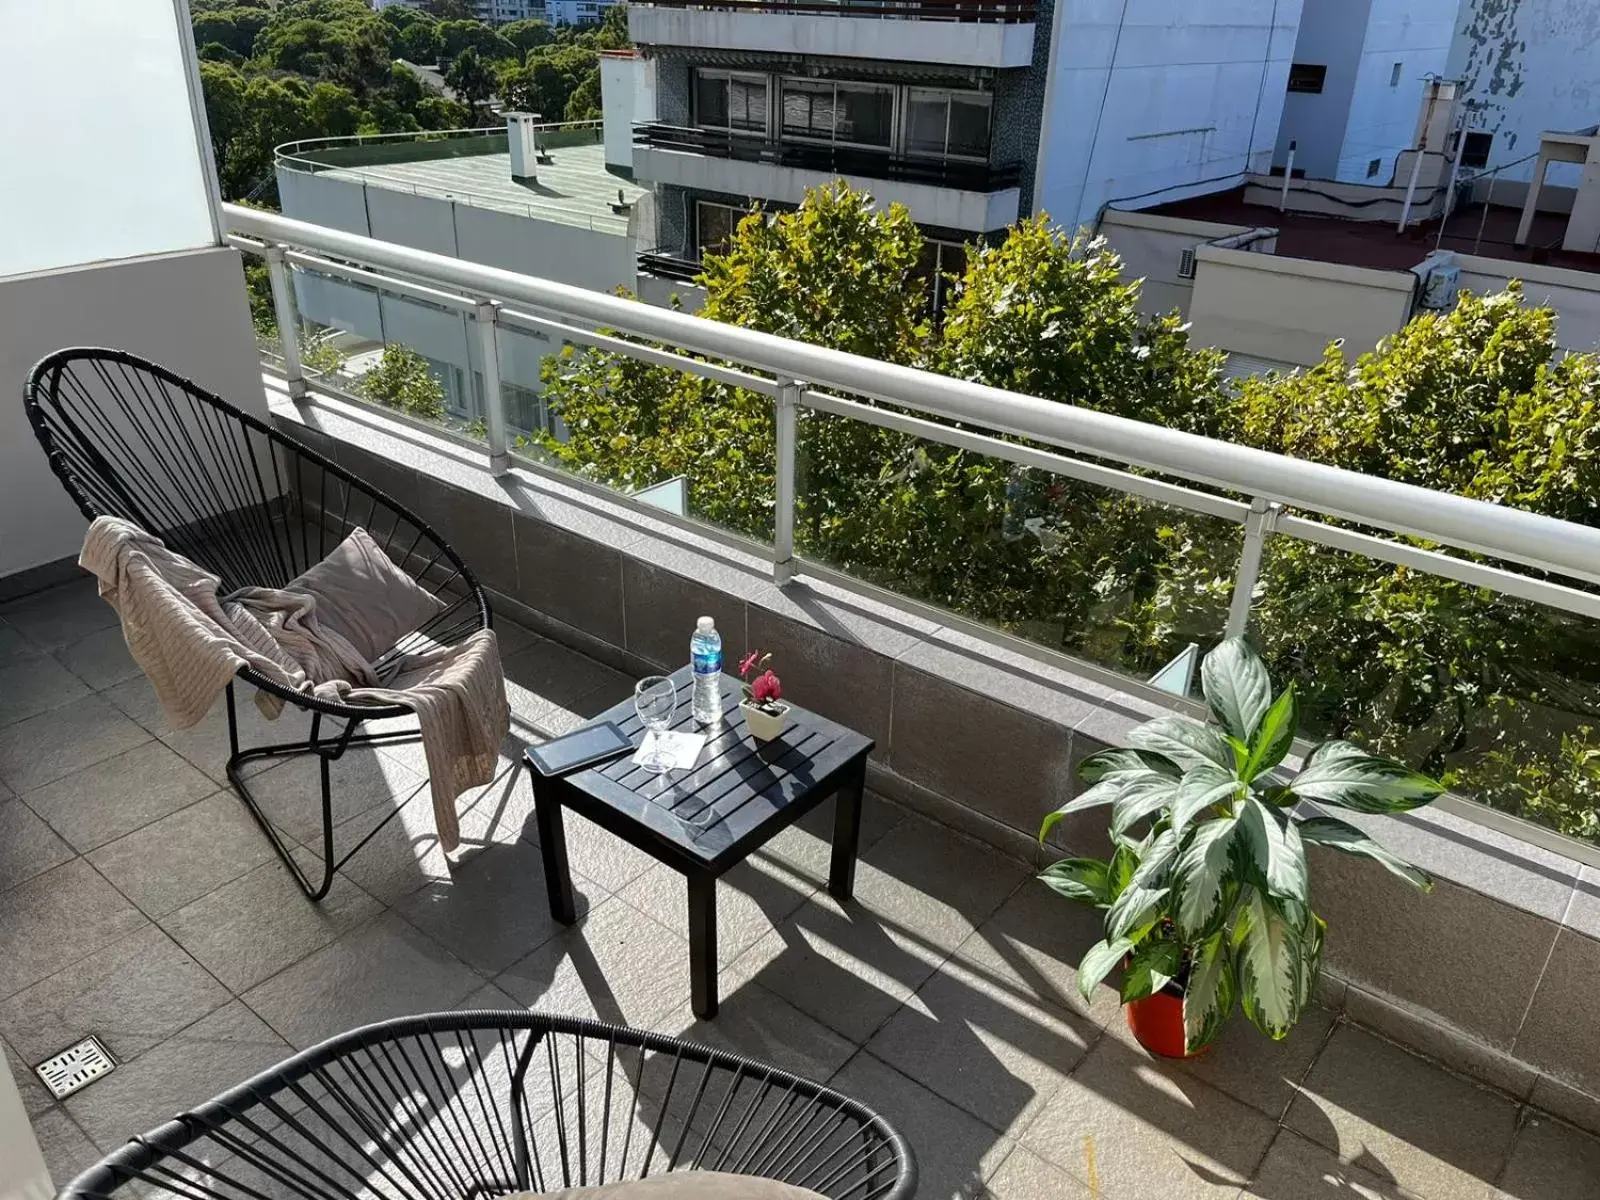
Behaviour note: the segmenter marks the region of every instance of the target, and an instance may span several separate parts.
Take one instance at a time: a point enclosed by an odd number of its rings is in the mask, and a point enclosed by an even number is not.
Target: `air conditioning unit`
[[[1177,274],[1179,279],[1194,279],[1196,272],[1196,257],[1194,248],[1184,248],[1180,252]]]

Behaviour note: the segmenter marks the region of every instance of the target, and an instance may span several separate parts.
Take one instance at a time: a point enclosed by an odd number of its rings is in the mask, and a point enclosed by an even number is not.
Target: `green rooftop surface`
[[[556,147],[548,152],[554,162],[538,165],[536,183],[512,179],[509,151],[415,161],[398,161],[319,169],[320,176],[449,199],[469,206],[507,212],[609,233],[627,234],[629,216],[612,211],[620,190],[623,201],[632,203],[648,190],[609,172],[605,164],[603,144],[597,143]]]

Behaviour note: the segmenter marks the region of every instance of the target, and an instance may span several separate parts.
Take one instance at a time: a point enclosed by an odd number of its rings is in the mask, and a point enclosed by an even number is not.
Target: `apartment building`
[[[902,202],[929,237],[930,274],[958,268],[965,244],[1045,211],[1064,225],[1091,221],[1109,201],[1175,199],[1235,185],[1249,171],[1269,167],[1298,24],[1299,4],[1256,0],[1195,4],[1169,0],[1062,6],[1051,0],[914,0],[892,6],[762,0],[719,10],[678,0],[644,0],[629,7],[630,32],[650,73],[656,111],[636,127],[632,172],[656,192],[656,247],[640,261],[644,278],[691,279],[702,254],[724,245],[736,221],[753,206],[795,206],[810,187],[840,176],[885,203]]]

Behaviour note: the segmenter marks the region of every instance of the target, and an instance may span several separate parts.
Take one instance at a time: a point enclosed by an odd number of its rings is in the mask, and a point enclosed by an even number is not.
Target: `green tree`
[[[495,77],[472,48],[468,47],[454,58],[445,74],[446,83],[470,110],[474,121],[478,119],[478,108],[486,104],[495,86]]]
[[[596,48],[604,50],[616,50],[629,48],[632,44],[628,29],[627,4],[615,4],[606,10],[601,22],[596,40]]]
[[[476,19],[476,5],[470,0],[423,0],[422,10],[440,21],[467,21]]]
[[[570,95],[565,106],[564,119],[569,122],[600,119],[602,115],[602,86],[598,65],[584,77]]]
[[[432,65],[440,60],[442,48],[437,23],[425,14],[399,5],[393,5],[383,11],[385,17],[398,11],[412,14],[416,19],[404,25],[397,26],[394,41],[395,52],[408,61],[421,65]]]
[[[421,419],[441,421],[445,415],[445,394],[441,384],[431,371],[426,360],[414,350],[401,344],[389,344],[385,348],[378,364],[362,375],[357,388],[360,394],[375,402]]]
[[[219,43],[241,57],[250,57],[255,38],[268,23],[270,13],[258,8],[231,7],[196,13],[192,19],[196,44]]]
[[[435,130],[457,129],[469,126],[472,120],[471,111],[462,103],[440,96],[429,96],[418,102],[415,112],[415,116],[422,129]]]
[[[546,20],[530,19],[509,23],[500,27],[499,33],[516,47],[519,53],[526,55],[528,51],[550,44],[555,40],[555,35]]]
[[[442,21],[437,28],[441,59],[453,60],[470,47],[486,64],[519,58],[518,48],[491,27],[477,20]]]
[[[356,134],[362,122],[362,111],[355,95],[348,89],[329,82],[319,82],[312,87],[306,107],[306,120],[318,131],[330,136],[344,136]]]

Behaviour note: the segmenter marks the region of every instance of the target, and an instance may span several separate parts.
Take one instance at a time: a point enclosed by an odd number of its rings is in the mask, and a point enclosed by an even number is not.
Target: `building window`
[[[785,137],[887,149],[891,147],[893,140],[894,88],[888,85],[808,79],[784,79],[782,85],[782,130]]]
[[[932,311],[936,319],[942,315],[948,303],[954,298],[955,286],[949,277],[954,276],[958,281],[964,274],[967,262],[966,248],[962,244],[938,241],[926,237],[915,271],[916,275],[928,281],[931,292]]]
[[[1378,175],[1382,162],[1381,158],[1375,158],[1369,161],[1366,172],[1367,178],[1372,178]]]
[[[1468,168],[1482,169],[1488,165],[1494,135],[1490,132],[1466,132],[1461,157],[1461,165]]]
[[[703,201],[696,201],[695,246],[697,257],[710,253],[725,253],[728,249],[737,226],[749,210]]]
[[[1326,65],[1301,64],[1291,65],[1287,90],[1291,93],[1322,94],[1327,70]]]
[[[508,423],[517,430],[530,434],[542,432],[548,428],[548,417],[541,394],[534,390],[502,379],[501,387],[506,406]]]
[[[1392,68],[1390,84],[1391,88],[1397,88],[1401,78],[1403,67],[1403,62],[1395,62]]]
[[[986,160],[988,156],[992,97],[985,93],[909,88],[906,95],[903,141],[906,153],[943,158],[964,158]]]
[[[694,123],[701,128],[730,130],[765,134],[768,127],[768,85],[766,76],[733,74],[729,72],[696,68],[694,83]]]

